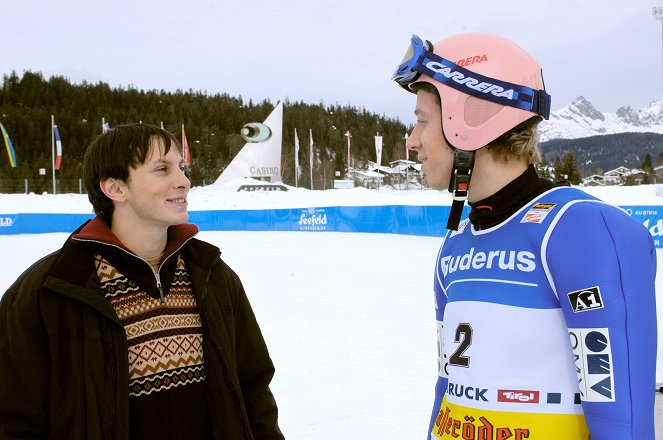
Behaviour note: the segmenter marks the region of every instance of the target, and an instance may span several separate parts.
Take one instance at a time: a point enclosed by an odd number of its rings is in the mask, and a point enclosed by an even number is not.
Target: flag
[[[105,123],[105,118],[102,117],[102,133],[104,133],[110,130],[110,127],[108,123],[106,121]]]
[[[9,158],[10,166],[15,169],[17,163],[15,154],[12,143],[7,132],[2,124],[0,122],[0,130],[2,133],[6,147]]]
[[[409,150],[407,146],[408,133],[406,132],[403,138],[405,141],[405,157],[406,161],[409,161]]]
[[[348,137],[347,146],[347,160],[348,172],[348,176],[350,175],[351,161],[351,139],[352,137],[349,131],[350,130],[348,130],[345,135],[346,136]]]
[[[310,165],[310,181],[311,189],[313,189],[313,158],[313,146],[314,144],[312,136],[312,129],[310,129],[310,161],[309,159]]]
[[[378,169],[381,165],[382,145],[382,136],[380,136],[379,131],[375,137],[376,155],[376,161]]]
[[[299,152],[300,146],[296,128],[294,130],[294,134],[295,156],[295,160],[296,182],[301,173],[301,171],[299,159]]]
[[[60,136],[59,131],[57,125],[53,125],[52,128],[54,133],[56,150],[55,164],[54,166],[55,170],[59,170],[60,168],[62,156],[62,145]]]
[[[184,124],[182,124],[182,152],[183,160],[187,168],[191,166],[190,153],[184,127]]]

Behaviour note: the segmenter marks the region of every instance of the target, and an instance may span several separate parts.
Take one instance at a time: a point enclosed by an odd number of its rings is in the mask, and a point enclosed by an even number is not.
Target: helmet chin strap
[[[453,200],[447,224],[447,229],[457,231],[465,201],[468,197],[470,181],[475,159],[475,151],[465,151],[454,148],[454,161],[448,190],[453,196]]]

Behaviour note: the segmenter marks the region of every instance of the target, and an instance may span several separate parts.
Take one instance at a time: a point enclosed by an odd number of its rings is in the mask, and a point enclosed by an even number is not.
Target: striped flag
[[[311,190],[313,190],[313,163],[314,159],[313,154],[313,150],[314,142],[312,136],[312,129],[310,129],[310,156],[309,154],[310,161],[309,159],[310,165],[310,182]]]
[[[62,145],[60,136],[59,131],[57,125],[53,125],[53,129],[55,140],[56,151],[55,164],[54,166],[55,170],[59,170],[60,168],[62,156]]]
[[[375,137],[376,155],[376,163],[379,170],[381,163],[383,141],[382,136],[380,136],[379,131]]]
[[[301,169],[299,159],[299,155],[300,145],[297,133],[297,129],[295,127],[294,131],[294,135],[295,155],[295,160],[296,180],[301,174]]]
[[[348,174],[348,178],[350,175],[351,163],[352,159],[351,152],[351,140],[352,136],[349,130],[348,130],[345,135],[348,138],[347,143],[347,156]]]
[[[405,140],[405,157],[406,161],[409,161],[409,150],[407,146],[407,142],[408,138],[409,137],[407,131],[404,135],[403,139]]]
[[[16,156],[13,147],[12,143],[7,132],[2,124],[0,122],[0,130],[2,133],[6,147],[9,158],[10,166],[14,169],[17,165]]]
[[[191,166],[190,153],[184,127],[184,124],[182,124],[182,150],[183,160],[187,168]]]

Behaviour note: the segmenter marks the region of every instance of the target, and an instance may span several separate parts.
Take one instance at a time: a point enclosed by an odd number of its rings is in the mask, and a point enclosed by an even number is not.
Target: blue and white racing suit
[[[429,432],[430,439],[569,440],[582,439],[641,440],[654,438],[653,414],[655,393],[656,327],[655,291],[656,251],[648,230],[621,210],[571,187],[556,187],[540,195],[495,227],[478,231],[465,219],[457,231],[449,231],[438,256],[435,274],[436,317],[438,325],[439,374]]]

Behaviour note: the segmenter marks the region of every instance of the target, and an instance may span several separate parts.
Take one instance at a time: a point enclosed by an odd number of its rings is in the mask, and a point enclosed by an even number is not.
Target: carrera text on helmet
[[[510,99],[514,99],[515,90],[511,89],[505,89],[497,85],[481,81],[454,70],[450,67],[438,62],[430,60],[424,64],[429,69],[444,76],[445,77],[474,90],[487,94],[489,93],[497,97]]]

